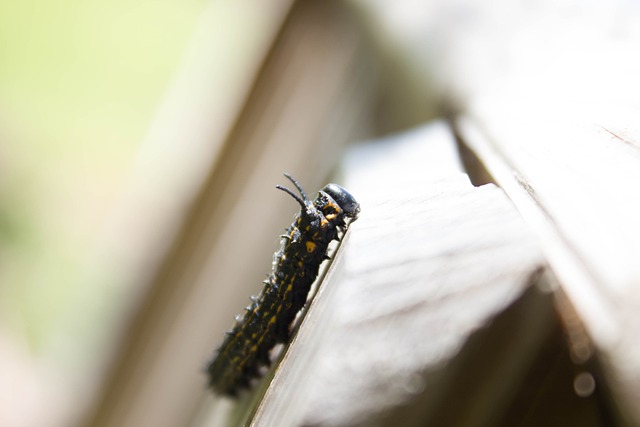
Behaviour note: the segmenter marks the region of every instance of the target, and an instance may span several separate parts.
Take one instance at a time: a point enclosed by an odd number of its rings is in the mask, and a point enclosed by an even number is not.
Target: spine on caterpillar
[[[285,175],[298,189],[300,196],[288,188],[280,186],[276,187],[289,194],[300,204],[301,208],[293,223],[282,237],[281,249],[274,255],[273,268],[260,293],[245,310],[244,316],[237,316],[235,325],[226,335],[224,341],[207,367],[209,386],[219,395],[236,396],[241,389],[249,387],[252,380],[260,375],[261,368],[270,366],[269,352],[276,344],[289,342],[290,327],[297,314],[305,305],[309,291],[318,274],[321,263],[327,258],[327,252],[330,242],[339,238],[339,232],[344,232],[349,223],[356,219],[361,208],[349,192],[336,184],[327,184],[312,203],[298,182],[286,173]]]

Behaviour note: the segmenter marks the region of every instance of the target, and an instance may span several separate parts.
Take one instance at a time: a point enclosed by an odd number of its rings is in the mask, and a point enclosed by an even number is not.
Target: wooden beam
[[[635,332],[640,330],[639,300],[636,288],[640,280],[639,264],[633,255],[640,253],[640,230],[637,219],[640,215],[640,202],[635,184],[640,178],[640,151],[613,135],[595,120],[558,117],[532,116],[525,112],[492,109],[475,111],[474,116],[458,121],[462,141],[475,152],[514,202],[525,219],[538,235],[548,261],[600,350],[610,375],[610,382],[621,410],[631,420],[640,421],[640,411],[635,403],[640,396],[640,351]]]

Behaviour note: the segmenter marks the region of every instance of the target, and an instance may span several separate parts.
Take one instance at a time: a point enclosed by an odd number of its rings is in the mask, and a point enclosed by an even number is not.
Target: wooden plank
[[[416,396],[430,396],[433,418],[441,406],[441,394],[432,388],[445,362],[454,358],[471,335],[520,297],[544,262],[533,237],[503,192],[492,184],[475,188],[460,171],[451,135],[441,123],[377,144],[354,149],[345,172],[345,184],[362,203],[361,218],[353,224],[330,273],[277,372],[251,425],[370,425],[384,413],[416,400]],[[551,309],[547,300],[547,315],[531,322],[533,330],[547,328]],[[540,334],[530,333],[534,340],[527,345],[535,347]],[[514,357],[516,365],[525,359]]]
[[[583,15],[549,28],[545,38],[531,45],[530,49],[553,43],[553,50],[536,50],[536,61],[521,55],[514,62],[521,72],[508,78],[508,86],[478,92],[469,102],[466,114],[457,122],[461,139],[477,156],[508,194],[538,236],[549,263],[594,341],[607,370],[608,383],[623,418],[630,425],[640,425],[640,408],[636,403],[640,397],[640,345],[635,337],[640,329],[640,294],[636,291],[640,278],[640,263],[636,262],[640,249],[640,194],[636,188],[640,178],[640,129],[637,123],[640,107],[637,80],[638,63],[635,53],[640,45],[640,37],[633,29],[638,16],[638,9],[623,3],[618,10],[584,9]],[[544,73],[540,68],[551,64],[563,64],[555,73]],[[601,22],[596,32],[591,25],[594,21]]]
[[[632,1],[583,3],[544,1],[535,2],[494,0],[488,3],[435,1],[416,8],[414,2],[360,2],[385,30],[385,39],[417,74],[427,76],[420,86],[424,92],[433,86],[447,88],[449,100],[465,115],[459,123],[460,135],[508,194],[541,241],[552,268],[606,360],[616,399],[631,425],[640,425],[640,345],[635,337],[640,329],[640,293],[636,290],[640,279],[640,263],[636,262],[640,249],[640,197],[636,187],[640,177],[640,131],[637,118],[640,112],[640,87],[637,83],[640,11]]]
[[[635,184],[640,178],[640,158],[635,148],[611,135],[595,122],[580,124],[558,120],[541,121],[539,114],[533,124],[526,114],[520,116],[502,110],[497,116],[480,114],[473,120],[460,121],[460,131],[465,143],[475,151],[512,199],[539,237],[547,259],[601,351],[611,374],[610,382],[622,411],[632,422],[640,422],[640,411],[634,403],[640,396],[640,347],[636,339],[636,331],[640,330],[640,302],[636,288],[640,276],[634,254],[640,253],[640,230],[637,219],[640,214],[640,202]]]

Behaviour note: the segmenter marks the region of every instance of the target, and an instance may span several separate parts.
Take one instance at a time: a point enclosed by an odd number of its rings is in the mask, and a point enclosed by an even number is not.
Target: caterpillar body
[[[290,336],[290,326],[298,313],[305,305],[309,291],[318,274],[321,263],[327,258],[329,244],[343,233],[352,221],[356,220],[361,208],[349,191],[336,184],[327,184],[318,194],[315,200],[311,201],[297,181],[289,175],[285,174],[298,190],[300,196],[288,188],[280,186],[275,187],[291,195],[302,207],[283,237],[281,249],[274,255],[273,269],[269,276],[261,293],[252,299],[252,304],[246,307],[244,317],[239,317],[206,368],[211,389],[221,395],[236,396],[241,389],[249,387],[252,379],[259,376],[261,366],[270,366],[269,352],[277,343],[288,343]]]

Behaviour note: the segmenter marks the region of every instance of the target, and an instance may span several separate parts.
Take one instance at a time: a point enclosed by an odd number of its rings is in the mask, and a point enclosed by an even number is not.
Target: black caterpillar
[[[285,175],[300,192],[301,197],[288,188],[281,186],[276,187],[292,196],[301,205],[301,210],[283,237],[281,249],[274,256],[273,268],[260,295],[252,298],[252,304],[245,309],[246,313],[242,319],[238,318],[232,330],[226,334],[225,340],[207,367],[210,388],[220,395],[236,396],[240,389],[249,387],[250,381],[260,375],[259,368],[270,364],[269,351],[278,343],[288,343],[290,336],[289,328],[295,317],[305,304],[312,284],[317,276],[321,263],[328,258],[327,252],[330,242],[339,238],[339,231],[344,232],[350,222],[356,219],[361,207],[349,192],[336,184],[327,184],[312,203],[298,182],[286,173]]]

